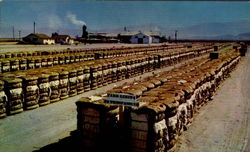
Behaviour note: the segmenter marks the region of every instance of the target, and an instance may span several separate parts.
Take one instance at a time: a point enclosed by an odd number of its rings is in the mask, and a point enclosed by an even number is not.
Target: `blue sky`
[[[44,32],[49,35],[51,31],[58,31],[64,34],[72,30],[70,34],[77,34],[81,35],[81,24],[85,21],[90,31],[97,31],[105,29],[123,29],[124,26],[137,26],[151,24],[162,27],[175,28],[181,28],[204,23],[225,22],[250,21],[250,2],[218,2],[214,1],[200,2],[191,1],[179,2],[166,2],[160,1],[156,2],[150,1],[143,2],[137,1],[133,2],[133,1],[124,2],[120,1],[111,1],[105,2],[97,1],[76,1],[70,2],[66,0],[62,2],[55,0],[51,1],[33,0],[20,1],[12,0],[0,0],[1,16],[0,33],[0,37],[12,37],[12,26],[14,26],[16,31],[21,30],[23,36],[33,31],[33,21],[36,21],[37,25],[37,32]]]

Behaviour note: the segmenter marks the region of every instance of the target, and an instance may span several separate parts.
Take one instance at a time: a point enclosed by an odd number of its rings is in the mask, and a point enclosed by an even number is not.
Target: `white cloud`
[[[77,19],[75,14],[74,14],[70,12],[68,12],[66,16],[70,21],[72,24],[79,25],[86,25],[86,23],[84,21],[80,20]]]

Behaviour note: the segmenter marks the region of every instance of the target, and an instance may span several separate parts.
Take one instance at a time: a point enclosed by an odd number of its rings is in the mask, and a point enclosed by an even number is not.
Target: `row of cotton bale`
[[[165,46],[154,46],[152,47],[145,47],[139,48],[141,47],[129,48],[124,48],[116,50],[112,49],[105,52],[106,51],[101,51],[93,49],[94,50],[86,52],[76,51],[63,50],[61,51],[49,51],[52,52],[58,52],[56,53],[45,53],[37,51],[33,52],[24,52],[8,53],[4,53],[0,55],[1,59],[0,60],[0,73],[29,69],[39,68],[52,66],[60,64],[66,64],[84,61],[109,58],[125,56],[144,54],[147,53],[147,54],[152,53],[159,53],[179,51],[177,49],[181,50],[181,46],[173,46],[169,47]],[[206,49],[212,46],[208,45],[210,46],[201,46],[204,47],[200,49]]]
[[[220,59],[210,60],[198,60],[167,72],[161,73],[152,77],[149,77],[144,80],[124,84],[109,91],[106,93],[119,93],[132,94],[138,97],[136,101],[140,101],[140,107],[136,108],[131,108],[127,107],[124,112],[126,123],[128,138],[130,147],[129,151],[140,152],[158,152],[167,150],[173,147],[184,130],[186,130],[191,123],[195,113],[206,103],[212,99],[214,93],[220,84],[229,74],[235,67],[239,61],[240,58],[238,53],[230,51],[226,53],[220,54]],[[102,106],[110,106],[103,104],[102,94],[98,99],[98,102],[90,98],[84,101],[80,100],[77,104],[78,108],[78,131],[87,133],[84,135],[88,137],[88,130],[83,127],[86,122],[83,120],[86,114],[82,114],[84,108],[86,109],[96,107],[101,103]],[[92,143],[99,144],[93,137]],[[85,143],[86,138],[82,137],[83,143]],[[103,135],[101,131],[97,135]],[[119,117],[117,112],[115,117]],[[113,147],[110,143],[108,146]],[[79,105],[83,105],[80,109]],[[108,109],[105,113],[109,113]],[[91,111],[87,114],[91,115]],[[102,126],[101,121],[99,126]],[[94,109],[98,112],[97,108]],[[98,116],[99,119],[102,116]]]
[[[153,52],[157,49],[163,49],[166,47],[164,46],[142,46],[140,47],[118,47],[100,48],[96,48],[78,49],[72,49],[56,50],[38,51],[28,51],[14,52],[10,52],[0,53],[0,59],[9,58],[21,57],[38,56],[50,55],[69,54],[88,53],[92,54],[95,53],[107,53],[107,56],[118,56],[121,54],[128,54],[140,52],[144,53],[148,51],[149,52]],[[175,45],[167,47],[170,49],[177,48],[181,48],[184,46],[180,45]]]
[[[30,69],[35,69],[43,67],[50,67],[52,66],[66,64],[79,62],[83,61],[94,60],[94,54],[70,54],[66,55],[57,55],[39,56],[35,56],[21,57],[17,57],[5,59],[1,59],[0,62],[0,67],[1,65],[0,72],[0,73],[4,73],[6,72],[23,70]]]
[[[37,69],[32,69],[20,71],[8,72],[2,74],[1,79],[5,84],[4,90],[1,95],[2,99],[2,103],[7,101],[7,104],[2,104],[3,113],[7,113],[8,115],[18,113],[24,110],[32,109],[68,98],[70,96],[74,96],[81,93],[88,91],[92,89],[96,89],[105,85],[142,74],[146,72],[151,71],[157,67],[152,66],[158,63],[158,59],[151,58],[151,55],[138,55],[134,56],[120,57],[108,59],[95,60],[97,61],[88,61],[68,64],[56,65],[48,67],[44,67]],[[10,86],[18,84],[18,88],[15,87],[13,88]]]
[[[131,135],[136,134],[139,136],[131,137],[132,146],[132,151],[162,151],[163,148],[169,149],[174,146],[178,138],[182,133],[190,124],[196,111],[203,105],[211,99],[215,91],[219,84],[229,73],[235,66],[239,60],[239,56],[235,56],[232,58],[224,58],[218,62],[211,61],[204,64],[196,69],[185,71],[182,67],[178,73],[174,74],[173,72],[169,75],[165,73],[164,76],[168,76],[169,80],[162,85],[147,92],[142,92],[142,97],[137,100],[143,101],[149,103],[143,107],[131,111],[131,116],[132,121],[131,126]],[[164,104],[166,109],[165,114],[165,123],[161,120],[150,121],[149,119],[145,122],[145,118],[148,118],[151,113],[149,112],[141,112],[145,111],[145,107],[150,110],[152,105],[156,106],[154,105],[158,103],[158,107],[163,107]],[[142,126],[148,126],[147,133],[147,137],[142,145],[138,144],[138,140],[141,141],[141,134],[136,130],[146,128]],[[161,139],[157,138],[157,133],[161,133]],[[139,117],[142,123],[138,124],[137,125]],[[155,117],[161,112],[152,115]],[[164,133],[167,127],[168,132]],[[163,136],[168,134],[168,137]],[[216,68],[210,68],[214,66]],[[137,123],[133,123],[134,120]],[[160,132],[156,130],[161,130]]]
[[[22,112],[24,110],[28,110],[32,109],[65,99],[67,98],[90,90],[90,69],[84,65],[80,66],[81,65],[73,64],[75,65],[67,66],[69,65],[56,66],[49,68],[34,69],[23,71],[19,71],[1,74],[1,83],[4,87],[1,92],[1,109],[4,114],[10,115]]]

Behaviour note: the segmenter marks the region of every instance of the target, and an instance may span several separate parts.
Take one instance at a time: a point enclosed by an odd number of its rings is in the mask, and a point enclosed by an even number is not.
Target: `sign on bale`
[[[139,106],[139,102],[137,101],[136,100],[136,96],[128,94],[118,93],[111,93],[107,95],[108,96],[104,98],[104,102],[108,104],[112,104],[124,106],[137,106],[137,107]]]

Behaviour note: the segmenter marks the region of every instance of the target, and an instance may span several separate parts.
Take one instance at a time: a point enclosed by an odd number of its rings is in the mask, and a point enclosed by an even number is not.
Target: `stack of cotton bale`
[[[95,74],[97,74],[96,78],[97,82],[97,86],[98,88],[103,86],[103,77],[102,68],[102,64],[97,64],[97,73]]]
[[[118,60],[117,63],[117,68],[116,72],[117,76],[117,80],[120,81],[122,80],[122,70],[123,66],[122,68],[122,62]]]
[[[0,79],[0,119],[6,117],[7,114],[6,113],[7,97],[4,90],[4,81],[1,81]]]
[[[132,61],[128,59],[127,61],[126,59],[126,70],[127,68],[126,78],[128,78],[132,77],[133,73],[132,72],[132,68],[131,64],[132,66]]]
[[[73,54],[69,56],[70,58],[70,63],[74,63],[75,61],[75,55]]]
[[[117,140],[117,138],[111,138],[113,137],[115,132],[114,127],[112,124],[116,124],[116,120],[118,113],[117,106],[112,106],[105,104],[104,103],[102,99],[100,97],[92,96],[93,97],[86,98],[82,98],[78,101],[76,102],[77,108],[77,129],[79,132],[81,136],[81,140],[85,148],[93,149],[97,150],[101,150],[105,149],[105,146],[111,146],[112,140]]]
[[[34,109],[39,107],[39,103],[38,105],[39,100],[39,96],[40,92],[39,94],[38,81],[38,77],[35,75],[30,75],[28,74],[22,77],[23,81],[23,85],[24,101],[24,105],[23,105],[25,110],[29,110]]]
[[[61,65],[65,63],[64,60],[65,62],[65,56],[64,55],[60,55],[59,57],[58,55],[58,64]]]
[[[69,64],[70,62],[70,56],[68,55],[64,55],[64,64]]]
[[[77,74],[77,94],[80,94],[84,92],[84,83],[83,85],[84,78],[84,74],[83,67],[81,66],[76,66]]]
[[[59,63],[59,56],[51,56],[53,57],[53,61],[52,65],[55,66],[53,65],[58,65]]]
[[[59,73],[59,82],[60,80],[59,84],[60,98],[61,99],[63,99],[61,100],[68,98],[69,96],[69,72],[66,70],[60,70]]]
[[[116,61],[112,61],[112,80],[113,84],[115,82],[117,82],[117,62]]]
[[[18,71],[19,69],[19,60],[17,58],[13,58],[11,59],[10,60],[10,71]]]
[[[165,150],[165,142],[168,142],[168,132],[167,123],[165,119],[165,112],[166,108],[163,104],[157,103],[150,103],[151,101],[146,101],[149,102],[149,103],[137,109],[132,110],[130,114],[131,120],[130,132],[131,134],[131,151],[134,152],[160,152]],[[145,100],[141,99],[143,103],[143,101]]]
[[[102,65],[102,69],[103,81],[103,86],[107,85],[109,82],[109,75],[110,77],[108,66],[108,62],[105,60]]]
[[[92,65],[90,68],[90,75],[91,85],[90,83],[91,87],[92,91],[93,90],[98,88],[98,80],[97,79],[99,74],[98,67],[97,65]]]
[[[47,72],[45,73],[49,74],[49,80],[51,91],[50,97],[50,101],[51,103],[59,101],[60,99],[59,84],[60,84],[59,77],[59,73],[55,72],[50,71],[52,72]]]
[[[32,57],[27,57],[27,69],[34,69],[35,67],[35,59]]]
[[[39,102],[38,100],[39,106],[43,106],[49,104],[50,104],[50,100],[51,90],[49,80],[49,75],[47,74],[39,74],[41,75],[37,77],[39,77],[38,79],[39,95]]]
[[[35,58],[35,68],[41,68],[42,66],[42,57],[39,57],[39,56]]]
[[[10,70],[10,61],[7,59],[1,59],[2,67],[1,66],[2,71],[1,69],[2,73],[7,72],[11,71]]]
[[[84,66],[83,69],[84,76],[83,80],[83,84],[84,90],[85,92],[90,90],[91,89],[90,82],[90,67],[88,66]]]
[[[47,59],[47,65],[48,67],[53,66],[53,56],[48,56]]]
[[[71,97],[77,95],[77,70],[75,69],[71,69],[70,66],[67,70],[69,71],[69,96]]]
[[[176,101],[179,100],[175,97],[169,97],[167,98],[159,100],[158,103],[162,103],[165,106],[166,110],[164,111],[165,115],[166,127],[167,125],[168,130],[167,135],[168,133],[168,138],[163,141],[164,142],[167,149],[173,147],[176,142],[179,135],[179,121],[177,113],[177,109],[179,105],[180,104]],[[167,97],[166,95],[165,97]]]
[[[5,92],[7,96],[8,100],[7,105],[7,109],[6,109],[8,114],[10,115],[22,112],[23,110],[23,94],[22,83],[22,79],[18,78],[17,78],[13,75],[14,76],[9,76],[3,77],[3,79],[5,83]]]

